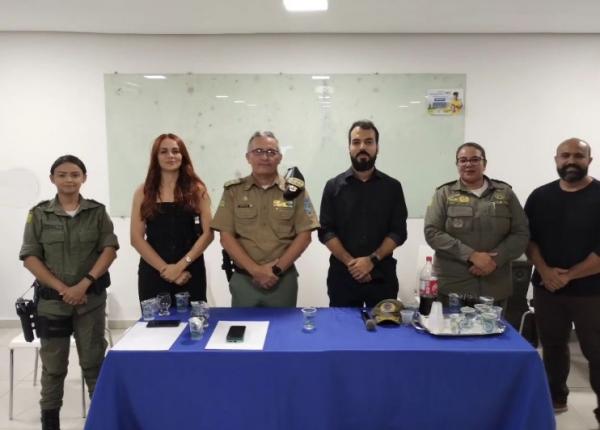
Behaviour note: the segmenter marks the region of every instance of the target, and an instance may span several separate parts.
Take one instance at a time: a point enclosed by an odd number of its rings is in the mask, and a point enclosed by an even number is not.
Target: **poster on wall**
[[[464,109],[464,90],[459,88],[460,89],[431,89],[427,91],[428,109],[428,113],[432,115],[458,115],[462,113]]]

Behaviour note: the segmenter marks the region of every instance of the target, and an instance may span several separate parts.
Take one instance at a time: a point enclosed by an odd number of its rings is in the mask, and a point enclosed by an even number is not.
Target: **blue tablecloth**
[[[554,417],[542,364],[537,352],[510,327],[501,336],[450,338],[441,338],[415,331],[412,327],[378,327],[377,332],[367,332],[357,309],[334,308],[318,309],[317,330],[311,334],[302,332],[302,316],[298,309],[243,309],[218,308],[211,310],[211,326],[202,340],[192,341],[187,328],[168,351],[111,351],[106,357],[90,408],[85,430],[151,429],[300,429],[304,430],[465,429],[555,429]],[[270,320],[264,351],[229,351],[204,349],[217,320]]]

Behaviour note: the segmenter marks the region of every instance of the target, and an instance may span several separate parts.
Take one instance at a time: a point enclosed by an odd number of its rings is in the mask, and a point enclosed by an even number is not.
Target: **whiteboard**
[[[432,89],[461,89],[466,100],[466,74],[336,74],[318,77],[301,74],[167,74],[161,79],[150,79],[141,74],[105,74],[105,89],[111,216],[129,216],[133,191],[144,180],[148,166],[151,146],[157,135],[169,132],[179,135],[186,143],[196,171],[208,187],[213,203],[220,199],[224,182],[249,174],[250,168],[245,158],[248,139],[256,130],[271,130],[278,138],[283,155],[279,173],[284,174],[287,167],[298,166],[304,175],[313,202],[318,209],[325,182],[350,167],[348,151],[348,129],[355,120],[372,119],[380,133],[377,168],[401,181],[404,190],[410,218],[422,218],[436,186],[457,177],[454,154],[457,147],[464,142],[464,114],[439,116],[427,114],[427,92]]]

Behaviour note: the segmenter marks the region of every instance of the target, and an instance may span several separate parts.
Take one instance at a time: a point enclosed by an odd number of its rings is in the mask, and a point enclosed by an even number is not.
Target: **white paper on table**
[[[212,335],[206,345],[205,349],[217,349],[240,350],[262,350],[265,342],[269,324],[269,321],[218,321]],[[235,325],[246,326],[243,342],[227,342],[226,338],[229,328]]]
[[[147,322],[138,322],[128,330],[125,334],[110,350],[135,351],[154,351],[169,350],[181,333],[187,327],[187,323],[182,322],[176,327],[160,327],[146,328]]]

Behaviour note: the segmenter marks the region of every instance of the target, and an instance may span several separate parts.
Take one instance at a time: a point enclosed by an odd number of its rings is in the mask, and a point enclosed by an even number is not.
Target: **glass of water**
[[[317,310],[315,307],[305,307],[301,309],[303,316],[303,331],[310,332],[314,331],[316,327],[315,323],[315,319]]]
[[[203,318],[204,318],[204,328],[208,327],[209,323],[210,311],[210,307],[206,301],[199,301],[198,310],[199,316]]]
[[[186,291],[184,292],[180,292],[175,294],[177,312],[179,313],[183,313],[187,311],[189,304],[190,293]]]
[[[200,317],[192,317],[188,319],[188,320],[191,339],[196,340],[201,339],[203,335],[204,331],[204,318]]]
[[[462,317],[461,328],[463,328],[467,329],[472,328],[476,317],[476,312],[474,308],[468,306],[464,306],[460,309]]]
[[[481,322],[484,334],[485,333],[492,333],[496,331],[496,314],[493,312],[486,312],[481,314]]]
[[[156,298],[152,298],[150,299],[144,300],[141,302],[142,312],[142,317],[144,321],[148,321],[156,319],[155,318],[157,307]]]

